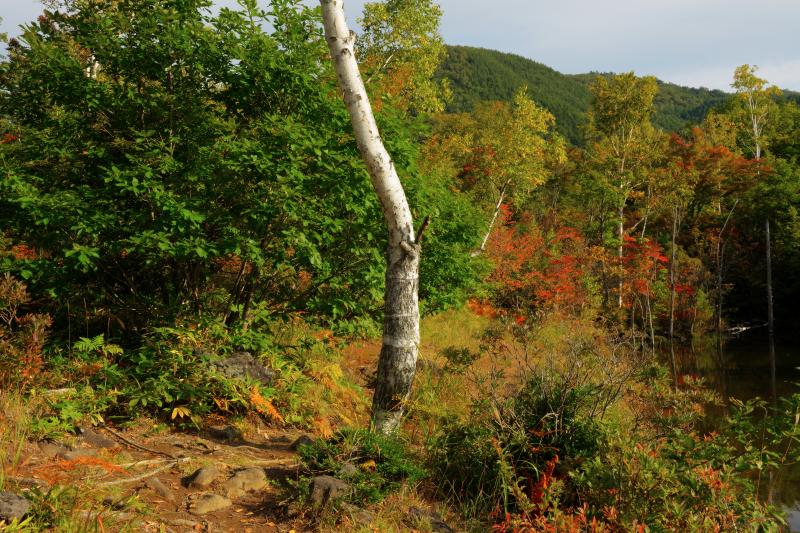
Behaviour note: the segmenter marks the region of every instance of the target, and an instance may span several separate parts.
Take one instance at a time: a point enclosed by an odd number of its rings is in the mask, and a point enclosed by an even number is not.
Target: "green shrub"
[[[328,475],[341,477],[352,484],[354,490],[349,498],[352,502],[362,504],[366,502],[373,503],[381,501],[390,493],[398,490],[403,483],[414,484],[427,476],[426,470],[418,465],[419,461],[408,449],[405,443],[397,437],[387,437],[362,429],[349,429],[338,432],[330,439],[316,441],[312,444],[302,445],[299,450],[304,471],[308,475]],[[348,463],[355,467],[354,471],[347,475],[342,474],[342,466]]]
[[[588,415],[601,389],[594,387],[572,388],[565,379],[556,376],[548,377],[532,377],[517,395],[497,405],[485,401],[476,405],[469,420],[465,422],[450,422],[433,440],[430,446],[430,457],[432,473],[439,481],[444,492],[483,514],[500,507],[508,511],[519,509],[520,502],[511,497],[526,485],[530,488],[550,462],[576,463],[596,454],[603,437],[598,421]]]
[[[497,407],[487,403],[479,405],[469,421],[450,424],[431,445],[432,475],[445,481],[445,494],[465,505],[470,513],[492,521],[498,531],[574,531],[591,529],[621,531],[779,531],[783,521],[779,509],[765,502],[758,489],[769,473],[800,459],[797,448],[800,438],[800,394],[783,400],[775,407],[761,400],[733,404],[729,416],[711,432],[704,431],[708,403],[716,398],[699,380],[687,380],[681,389],[672,387],[664,369],[648,367],[629,390],[625,403],[634,410],[633,420],[606,420],[593,415],[595,400],[603,395],[596,386],[571,387],[556,378],[539,377],[528,381],[515,395]]]

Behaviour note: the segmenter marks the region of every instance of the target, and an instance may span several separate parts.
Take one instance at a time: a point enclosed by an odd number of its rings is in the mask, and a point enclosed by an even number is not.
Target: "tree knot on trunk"
[[[400,246],[409,256],[415,257],[419,255],[420,248],[419,244],[412,243],[408,241],[401,241]]]

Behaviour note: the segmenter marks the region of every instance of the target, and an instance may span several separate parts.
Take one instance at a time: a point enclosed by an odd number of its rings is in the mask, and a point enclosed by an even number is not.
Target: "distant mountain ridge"
[[[461,46],[448,46],[446,57],[439,69],[436,77],[449,79],[454,96],[448,107],[451,112],[471,111],[476,103],[483,100],[510,100],[517,88],[526,84],[531,97],[540,105],[546,108],[555,116],[558,130],[572,143],[578,145],[582,144],[582,127],[586,120],[586,114],[591,104],[590,83],[599,73],[566,75],[542,64],[518,55],[480,48]],[[659,81],[659,91],[655,101],[654,124],[667,131],[679,131],[691,124],[700,122],[711,108],[723,105],[730,94],[723,91],[700,88],[690,88]]]

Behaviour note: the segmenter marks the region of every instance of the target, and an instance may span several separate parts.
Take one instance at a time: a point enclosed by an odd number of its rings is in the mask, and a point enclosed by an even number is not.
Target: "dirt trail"
[[[60,443],[44,442],[27,444],[9,480],[21,486],[38,485],[43,492],[54,485],[73,486],[79,490],[77,514],[82,514],[90,524],[98,514],[100,531],[208,531],[223,532],[302,531],[306,529],[300,519],[287,516],[286,506],[281,503],[281,484],[298,476],[297,456],[291,446],[301,433],[263,428],[244,437],[231,426],[194,434],[177,432],[146,433],[149,428],[122,431],[103,428],[90,429],[70,442]],[[191,475],[201,467],[212,467],[218,473],[207,487],[191,485]],[[196,503],[205,494],[215,494],[221,497],[204,496],[228,506],[218,510],[200,514]],[[256,484],[234,489],[232,485],[255,474]],[[252,469],[231,482],[233,476],[245,469]]]

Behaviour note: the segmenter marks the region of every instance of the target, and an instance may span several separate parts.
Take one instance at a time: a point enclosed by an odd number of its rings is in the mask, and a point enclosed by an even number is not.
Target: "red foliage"
[[[541,473],[538,480],[531,488],[531,502],[537,506],[537,507],[544,503],[544,498],[545,492],[553,480],[555,467],[559,461],[557,454],[551,460],[546,463],[545,467]]]
[[[575,311],[579,310],[587,300],[585,281],[592,261],[583,237],[576,228],[566,227],[558,228],[548,242],[535,227],[528,228],[521,222],[516,222],[509,207],[503,206],[500,217],[501,223],[490,238],[487,251],[494,264],[494,268],[488,280],[495,285],[496,293],[495,301],[498,307],[515,310],[514,319],[520,324],[524,322],[523,311],[546,307]]]
[[[31,260],[36,259],[37,255],[34,249],[24,244],[19,244],[11,247],[10,251],[15,260]]]
[[[623,301],[628,306],[632,305],[637,296],[651,296],[654,283],[658,280],[659,274],[665,270],[669,260],[665,255],[660,245],[649,239],[639,240],[626,235],[623,249],[623,268],[624,272]]]

